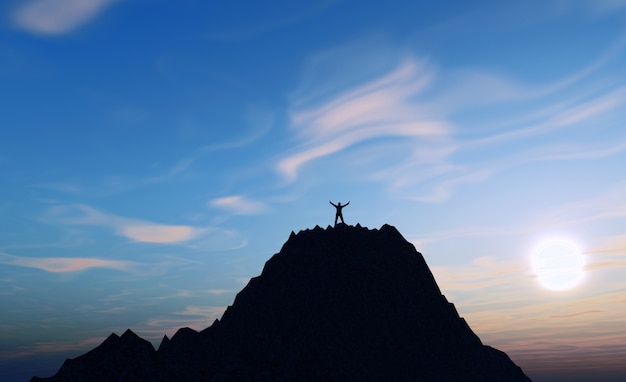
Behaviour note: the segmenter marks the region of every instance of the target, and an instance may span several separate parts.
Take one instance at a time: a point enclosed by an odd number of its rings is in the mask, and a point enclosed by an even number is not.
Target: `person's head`
[[[341,202],[338,202],[338,206],[341,206],[342,205]]]

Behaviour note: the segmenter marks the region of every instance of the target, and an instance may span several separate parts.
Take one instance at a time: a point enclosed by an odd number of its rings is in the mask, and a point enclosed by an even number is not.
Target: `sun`
[[[557,238],[542,241],[533,252],[531,257],[532,267],[538,278],[540,284],[547,289],[558,291],[568,290],[578,285],[584,279],[584,271],[585,259],[578,246],[573,242],[567,239]]]

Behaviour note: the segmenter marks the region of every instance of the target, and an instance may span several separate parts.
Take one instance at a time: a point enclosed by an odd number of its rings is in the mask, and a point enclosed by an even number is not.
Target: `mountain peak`
[[[336,381],[353,380],[368,381],[393,380],[450,381],[530,381],[504,353],[483,344],[442,294],[422,255],[393,226],[385,224],[379,229],[339,224],[325,229],[318,226],[291,234],[279,252],[268,260],[259,276],[251,278],[247,286],[240,291],[221,319],[200,333],[188,328],[180,329],[170,340],[165,337],[155,356],[148,352],[136,354],[146,366],[146,376],[135,380],[175,380],[184,381],[207,380]],[[75,374],[78,366],[64,365],[52,381],[69,381],[66,376]],[[81,370],[103,367],[96,363],[80,365]],[[119,339],[134,338],[134,333],[127,331]]]

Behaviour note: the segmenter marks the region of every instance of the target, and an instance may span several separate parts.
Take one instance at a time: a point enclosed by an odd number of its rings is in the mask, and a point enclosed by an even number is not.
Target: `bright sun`
[[[533,253],[531,258],[533,270],[538,277],[540,284],[544,287],[551,290],[560,291],[570,289],[574,287],[580,283],[584,277],[584,268],[585,259],[577,245],[568,240],[555,238],[543,241],[537,247]]]

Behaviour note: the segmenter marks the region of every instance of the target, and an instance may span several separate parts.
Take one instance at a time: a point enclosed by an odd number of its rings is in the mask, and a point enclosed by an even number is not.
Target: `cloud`
[[[210,319],[219,318],[223,314],[227,307],[203,306],[188,306],[182,311],[172,313],[178,315],[200,317],[206,319]]]
[[[341,151],[358,143],[376,138],[391,137],[402,137],[419,138],[446,135],[449,127],[445,122],[432,118],[414,102],[413,98],[426,89],[435,76],[426,62],[408,58],[395,69],[362,85],[350,88],[311,105],[311,99],[294,99],[290,117],[290,129],[301,143],[298,147],[279,161],[276,169],[289,180],[295,180],[301,167],[309,162]]]
[[[112,260],[107,260],[95,258],[68,258],[64,257],[52,258],[39,258],[15,256],[10,254],[0,253],[0,264],[34,268],[53,273],[60,273],[81,271],[93,268],[104,268],[125,271],[130,271],[136,267],[136,263],[126,261]]]
[[[476,183],[484,180],[491,176],[490,171],[474,171],[454,178],[450,178],[437,184],[429,194],[411,197],[412,200],[423,202],[442,202],[448,199],[452,195],[454,187],[461,184],[470,183]]]
[[[248,215],[259,214],[265,212],[269,209],[267,205],[261,202],[252,200],[240,195],[232,195],[234,196],[220,197],[209,202],[209,206],[223,209],[238,215]]]
[[[588,311],[584,311],[567,314],[555,315],[549,317],[556,318],[573,317],[588,314],[601,313],[605,312],[601,310],[586,310]]]
[[[47,218],[53,218],[65,224],[80,225],[92,225],[108,227],[113,229],[117,234],[138,242],[159,243],[163,244],[168,243],[180,243],[188,241],[210,230],[183,225],[165,225],[157,224],[140,220],[127,218],[111,214],[104,213],[86,205],[71,205],[69,206],[60,206],[52,207],[48,212]]]
[[[472,289],[480,289],[488,287],[503,286],[509,285],[513,279],[522,280],[526,280],[530,272],[529,265],[516,261],[501,261],[489,256],[485,256],[473,260],[470,265],[458,266],[431,266],[430,268],[442,290],[447,292],[458,291],[466,291]]]
[[[624,297],[623,293],[607,293],[606,285],[602,285],[593,295],[572,300],[565,297],[555,299],[545,294],[533,294],[529,290],[526,300],[515,304],[505,301],[489,305],[466,307],[462,309],[468,311],[464,316],[472,328],[484,342],[507,352],[516,362],[529,371],[561,369],[568,366],[572,369],[606,368],[615,369],[615,365],[623,368],[623,359],[626,354],[624,343],[626,337],[621,329],[624,325],[623,311]],[[511,299],[511,294],[507,294],[507,298]],[[537,354],[542,354],[538,359]]]
[[[623,196],[626,192],[626,182],[621,182],[588,198],[562,204],[541,212],[539,216],[534,219],[535,224],[521,223],[516,225],[485,227],[475,226],[444,231],[423,233],[418,240],[423,244],[436,242],[465,237],[492,237],[534,233],[557,227],[563,228],[612,219],[622,219],[626,217],[626,201]],[[593,254],[626,254],[626,234],[602,238],[602,243],[584,252]],[[596,267],[590,263],[590,269]]]
[[[589,9],[593,12],[601,14],[612,13],[626,8],[626,0],[587,0],[580,3],[586,8],[584,9]],[[578,4],[576,2],[565,2],[565,4],[570,3]]]
[[[572,148],[566,152],[546,154],[541,160],[567,160],[590,159],[596,159],[608,157],[620,154],[626,150],[626,141],[615,145],[599,147],[600,148]]]
[[[623,181],[590,198],[580,200],[572,203],[566,204],[547,212],[541,219],[546,222],[556,222],[561,225],[575,225],[602,220],[623,218],[626,217],[626,201],[623,196],[626,192],[626,181]]]
[[[578,87],[580,82],[599,70],[624,44],[621,38],[589,65],[571,75],[540,86],[511,79],[494,73],[477,70],[452,70],[441,74],[429,61],[401,54],[391,48],[377,48],[386,54],[376,54],[376,44],[355,44],[319,53],[312,58],[303,75],[302,85],[291,96],[289,110],[289,128],[294,144],[275,162],[275,169],[287,182],[295,181],[305,167],[332,155],[343,154],[342,165],[368,162],[367,174],[351,173],[383,183],[389,191],[400,194],[402,198],[427,203],[438,203],[450,199],[458,188],[470,183],[481,183],[511,168],[531,162],[554,160],[574,160],[588,157],[601,159],[623,153],[625,145],[614,140],[607,142],[601,135],[574,147],[562,138],[562,131],[577,131],[589,124],[599,123],[626,103],[626,88],[612,85],[605,88]],[[382,64],[372,64],[374,55],[387,57]],[[363,61],[365,68],[354,65],[355,61]],[[499,112],[511,108],[514,112]]]
[[[13,16],[14,20],[17,26],[32,33],[47,35],[60,35],[69,33],[95,18],[117,0],[32,0],[16,9]]]
[[[149,320],[146,324],[147,328],[142,330],[141,333],[150,333],[161,339],[164,333],[171,337],[180,327],[188,327],[197,330],[201,330],[211,325],[217,319],[221,318],[226,309],[226,306],[187,306],[183,311],[173,312],[169,316],[159,317]]]
[[[590,123],[592,119],[600,117],[612,110],[618,110],[626,101],[626,87],[622,87],[617,89],[584,101],[578,100],[573,104],[567,105],[560,105],[552,111],[553,116],[538,116],[538,119],[533,123],[526,123],[517,128],[509,128],[504,132],[491,135],[473,140],[468,142],[469,145],[474,146],[493,144],[501,144],[505,141],[519,140],[522,138],[544,134],[559,129],[570,128],[579,125],[583,122]],[[537,111],[531,109],[526,113],[533,113]]]
[[[194,237],[197,233],[194,228],[187,226],[148,225],[129,225],[120,229],[120,234],[139,242],[162,243],[173,243],[186,241]]]
[[[541,354],[541,359],[547,358],[557,365],[580,362],[587,363],[589,359],[600,360],[605,365],[618,366],[626,353],[624,345],[626,335],[620,334],[624,323],[622,308],[625,301],[624,283],[601,279],[591,280],[572,291],[559,293],[558,297],[540,288],[531,288],[528,284],[530,272],[529,265],[518,262],[503,261],[493,257],[480,257],[465,265],[430,267],[443,292],[455,302],[456,296],[463,296],[456,308],[483,342],[505,351],[518,363],[529,370],[547,370],[553,366],[538,360],[537,354]]]
[[[140,243],[169,244],[183,244],[189,248],[204,250],[227,250],[241,248],[247,246],[247,240],[238,232],[211,226],[201,227],[195,227],[187,225],[167,225],[105,213],[87,205],[77,204],[73,205],[64,205],[51,207],[41,219],[49,223],[84,226],[96,226],[110,228],[118,235]],[[175,263],[185,262],[189,260],[175,259]]]
[[[596,261],[592,263],[585,266],[584,270],[588,271],[606,269],[615,269],[626,268],[626,258],[621,260],[605,261]],[[626,253],[626,249],[622,249],[623,253]]]
[[[597,254],[626,255],[626,234],[613,236],[602,238],[602,243],[597,247],[593,249],[586,251],[586,253]]]
[[[390,189],[396,191],[411,185],[420,184],[420,189],[411,188],[405,194],[405,198],[422,202],[441,202],[449,199],[459,185],[482,182],[498,174],[529,163],[552,161],[566,161],[586,159],[599,160],[619,155],[626,151],[626,139],[619,137],[608,139],[602,136],[593,137],[583,142],[569,143],[558,130],[568,130],[574,132],[584,129],[589,125],[598,123],[610,113],[620,109],[626,102],[626,87],[605,93],[583,101],[578,100],[572,104],[548,107],[553,115],[544,114],[532,108],[528,109],[528,114],[534,114],[533,120],[515,123],[503,131],[499,130],[489,133],[476,131],[479,138],[474,138],[466,132],[473,130],[473,126],[456,125],[456,134],[438,150],[443,154],[433,156],[430,161],[415,156],[393,168],[380,171],[377,178],[391,185]],[[481,158],[481,162],[466,161],[461,165],[454,162],[455,155],[468,158],[472,155]],[[492,148],[495,155],[489,153],[484,146]],[[534,137],[546,137],[540,141]],[[486,124],[494,123],[487,119]]]
[[[32,356],[41,356],[42,353],[61,353],[65,354],[78,353],[82,353],[92,349],[102,343],[105,339],[105,337],[96,337],[79,341],[71,342],[37,342],[32,345],[25,346],[21,346],[15,350],[7,352],[0,352],[0,358],[14,359]]]
[[[455,296],[463,296],[456,308],[483,342],[507,352],[518,364],[531,370],[542,370],[567,363],[588,362],[590,358],[611,366],[619,365],[626,351],[623,345],[626,336],[621,334],[624,321],[622,309],[625,299],[623,292],[624,283],[615,284],[610,281],[596,281],[597,285],[587,284],[565,294],[560,293],[558,297],[539,288],[529,288],[528,281],[529,268],[519,263],[502,261],[491,257],[484,257],[473,260],[469,265],[449,267],[431,267],[442,290],[448,296],[452,295],[452,303],[456,300]],[[541,359],[548,358],[553,364],[539,362],[536,354],[541,354]]]
[[[590,260],[585,266],[585,270],[591,271],[600,270],[623,270],[626,266],[626,234],[606,237],[600,239],[600,243],[594,248],[584,251]]]
[[[240,41],[259,36],[273,30],[281,29],[294,24],[300,23],[323,12],[338,2],[335,0],[321,0],[308,2],[296,5],[293,3],[287,2],[283,4],[276,3],[269,9],[261,4],[256,10],[253,2],[247,5],[252,8],[247,11],[258,16],[253,21],[246,17],[242,18],[238,7],[234,5],[235,12],[226,16],[230,20],[229,24],[229,28],[219,31],[211,33],[207,36],[210,40],[214,40],[224,42]]]

